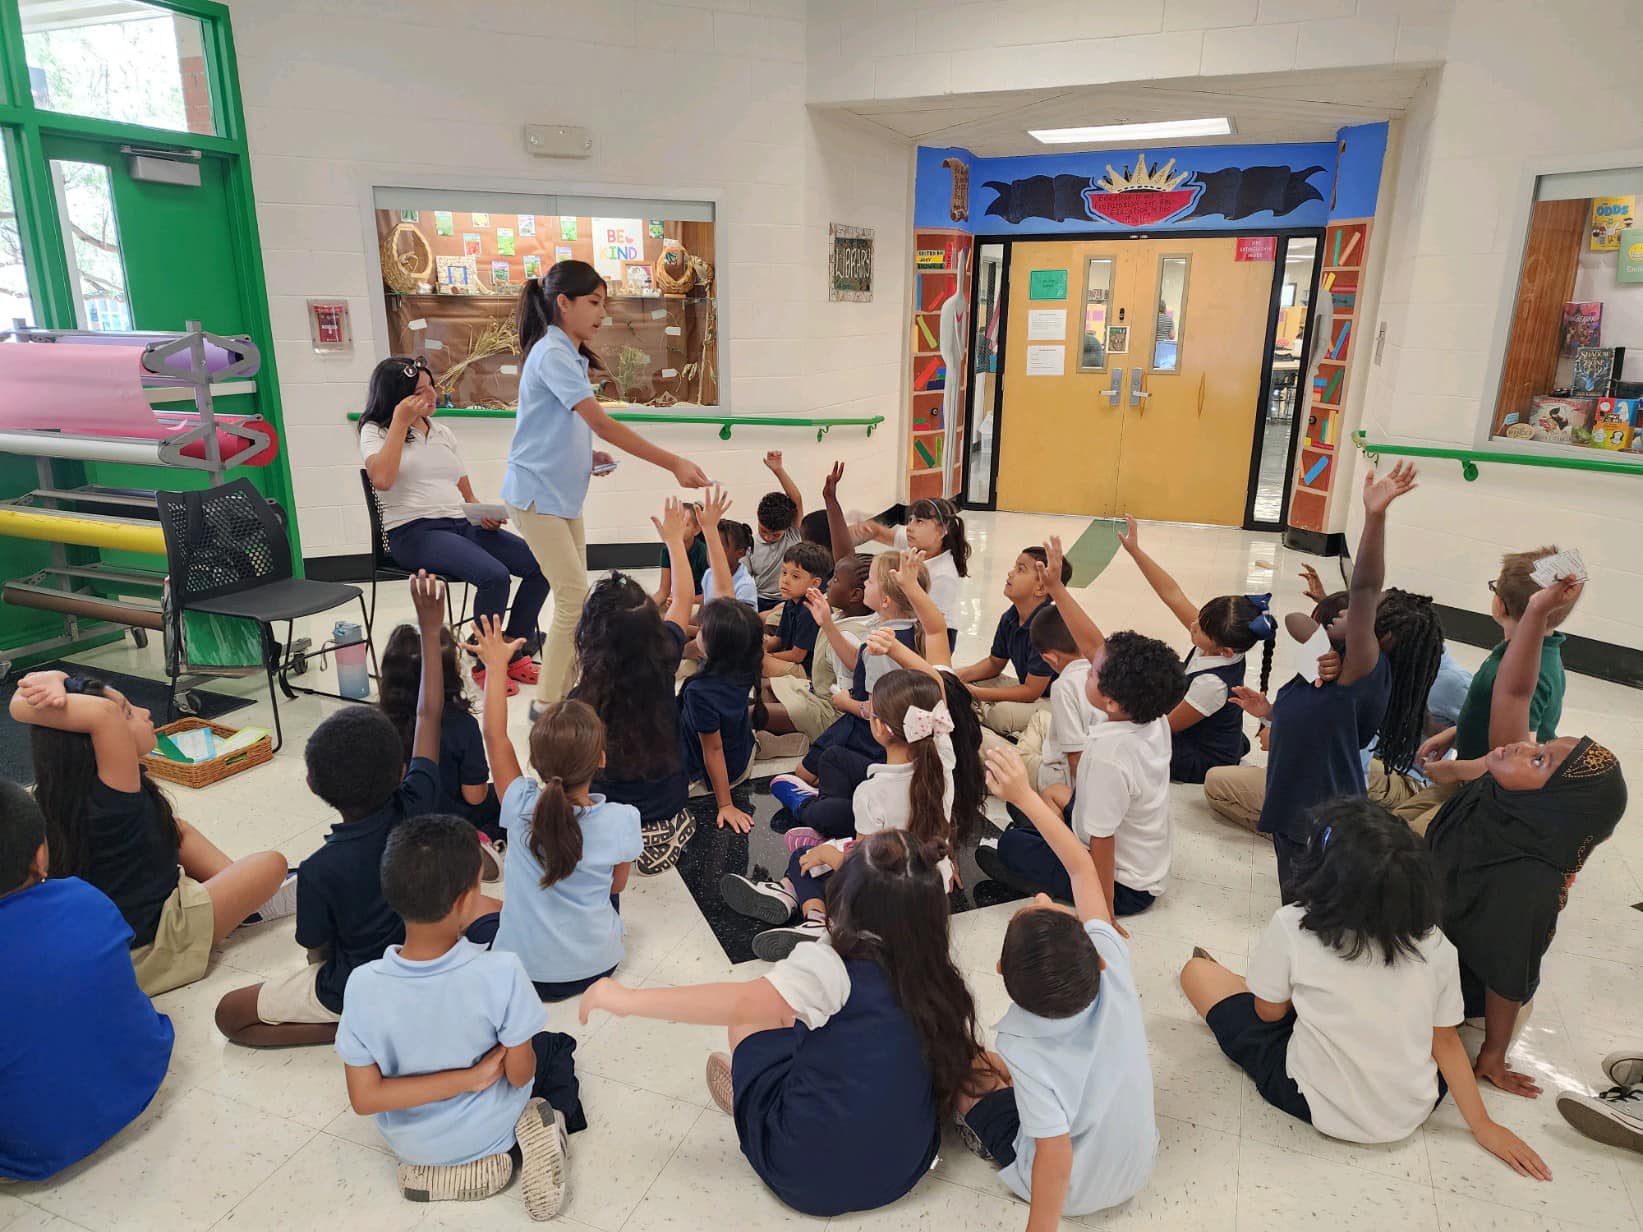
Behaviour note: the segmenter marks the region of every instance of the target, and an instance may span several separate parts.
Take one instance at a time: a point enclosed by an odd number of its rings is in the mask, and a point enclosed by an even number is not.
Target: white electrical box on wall
[[[532,156],[563,158],[587,158],[593,154],[593,135],[590,129],[578,126],[560,125],[526,125],[524,129],[525,148]]]

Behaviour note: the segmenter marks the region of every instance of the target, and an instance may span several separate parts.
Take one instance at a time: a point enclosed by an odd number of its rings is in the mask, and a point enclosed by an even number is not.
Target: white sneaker
[[[772,924],[785,924],[792,916],[798,905],[796,897],[782,882],[774,881],[757,882],[739,874],[726,874],[720,880],[720,890],[726,904],[740,914]]]
[[[244,921],[244,924],[263,923],[295,914],[298,876],[294,869],[288,875],[278,890]]]
[[[752,948],[756,957],[766,961],[780,961],[787,958],[800,944],[824,940],[828,936],[825,922],[820,920],[807,920],[794,926],[774,928],[757,934],[752,941]]]
[[[515,1125],[516,1140],[521,1153],[520,1175],[522,1198],[532,1220],[541,1221],[553,1218],[557,1214],[564,1199],[568,1170],[568,1143],[563,1115],[539,1097],[532,1097]]]
[[[1570,1125],[1585,1136],[1608,1145],[1643,1151],[1643,1088],[1617,1086],[1592,1097],[1574,1091],[1561,1091],[1557,1098],[1558,1111]]]

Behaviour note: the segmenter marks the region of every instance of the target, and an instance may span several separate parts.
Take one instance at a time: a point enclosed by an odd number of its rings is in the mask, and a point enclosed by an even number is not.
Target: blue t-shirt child
[[[335,1043],[340,1058],[349,1066],[377,1065],[384,1077],[391,1078],[471,1067],[497,1044],[515,1048],[547,1028],[547,1012],[516,956],[487,950],[461,939],[445,955],[426,961],[405,960],[398,945],[353,972]],[[516,1088],[504,1074],[488,1088],[405,1109],[380,1113],[374,1118],[381,1134],[403,1163],[439,1166],[456,1165],[512,1149],[515,1142],[514,1125],[532,1094],[531,1084]]]
[[[41,1181],[94,1152],[147,1108],[166,1074],[173,1044],[173,1027],[137,986],[129,949],[133,932],[111,900],[86,882],[73,877],[50,880],[0,897],[0,1012],[6,1025],[0,1032],[0,1178]]]
[[[1058,675],[1031,642],[1031,627],[1034,620],[1045,610],[1053,607],[1053,601],[1046,599],[1024,619],[1013,605],[1007,609],[997,624],[989,657],[1008,660],[1019,682],[1024,682],[1031,676],[1046,677],[1052,684]]]
[[[721,586],[717,583],[715,571],[711,566],[704,573],[701,592],[704,597],[710,596],[720,598],[730,597],[751,607],[757,608],[758,596],[755,580],[745,559],[734,570],[731,580],[732,595],[725,595]]]
[[[717,732],[721,735],[724,761],[728,780],[733,782],[747,767],[754,753],[754,734],[749,709],[753,681],[707,671],[700,671],[681,685],[679,697],[681,720],[681,752],[689,783],[708,782],[700,734]]]
[[[541,884],[543,869],[530,847],[530,831],[542,785],[525,775],[509,785],[502,799],[501,820],[509,839],[503,863],[505,896],[494,948],[517,954],[532,982],[567,983],[607,972],[622,960],[624,929],[620,915],[610,901],[615,866],[638,859],[643,851],[640,813],[631,806],[607,802],[603,796],[592,795],[593,805],[575,810],[583,841],[582,859],[568,876],[545,888]]]
[[[592,434],[589,425],[573,408],[593,395],[587,360],[560,327],[552,324],[526,357],[520,374],[518,411],[501,491],[503,501],[515,508],[566,518],[581,517],[592,468]]]
[[[803,649],[805,655],[800,664],[806,676],[811,675],[815,648],[819,633],[819,627],[803,598],[784,601],[775,635],[781,650]]]

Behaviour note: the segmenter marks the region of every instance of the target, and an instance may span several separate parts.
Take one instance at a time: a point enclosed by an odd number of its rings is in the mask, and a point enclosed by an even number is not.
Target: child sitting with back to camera
[[[693,596],[698,597],[702,594],[702,582],[709,565],[708,551],[700,520],[701,506],[699,502],[682,502],[681,506],[685,519],[684,543]],[[661,572],[657,590],[649,596],[659,610],[665,610],[670,604],[673,586],[673,574],[670,551],[664,543],[661,554]]]
[[[1034,546],[1019,553],[1005,579],[1003,591],[1010,604],[998,621],[988,657],[958,670],[958,678],[969,687],[972,697],[980,704],[982,724],[998,737],[1016,737],[1025,731],[1036,715],[1047,708],[1046,695],[1057,675],[1032,645],[1031,626],[1054,607],[1039,571],[1045,559],[1045,549]],[[1063,561],[1060,572],[1063,585],[1071,577],[1071,566]],[[989,738],[988,747],[997,747],[1003,741]],[[1014,671],[1014,680],[1004,674],[1006,666]],[[1038,765],[1028,767],[1036,779]]]
[[[6,1017],[0,1063],[0,1181],[44,1181],[99,1149],[147,1109],[165,1077],[173,1047],[173,1026],[138,987],[130,953],[131,927],[108,896],[75,876],[53,875],[46,820],[36,800],[20,785],[0,778],[0,945],[8,957],[0,967],[0,1001]]]
[[[390,833],[407,817],[433,812],[439,800],[438,766],[445,687],[439,637],[445,618],[443,582],[421,570],[409,583],[421,641],[421,677],[410,762],[406,764],[398,732],[380,708],[348,705],[327,716],[311,733],[304,752],[309,790],[340,814],[321,847],[301,863],[297,884],[295,941],[308,952],[309,963],[285,975],[228,992],[217,1005],[216,1026],[230,1041],[248,1046],[267,1047],[332,1043],[352,972],[404,939],[404,924],[382,895],[380,860]]]
[[[1106,718],[1092,728],[1081,757],[1074,791],[1057,786],[1045,790],[1046,801],[1066,815],[1079,839],[1088,845],[1115,917],[1138,914],[1150,908],[1166,887],[1172,848],[1169,791],[1170,736],[1167,717],[1185,693],[1185,674],[1180,659],[1162,642],[1128,630],[1105,638],[1060,580],[1062,551],[1058,538],[1046,543],[1048,564],[1042,567],[1057,606],[1079,644],[1099,647],[1100,666],[1086,677],[1087,698]],[[989,877],[1023,893],[1045,892],[1065,902],[1072,890],[1065,868],[1035,828],[1016,820],[994,847],[978,847],[977,862]]]
[[[1488,1116],[1458,1026],[1464,1015],[1458,957],[1440,927],[1442,903],[1435,867],[1422,839],[1380,806],[1360,797],[1333,799],[1311,810],[1311,832],[1292,868],[1292,898],[1276,912],[1249,955],[1247,977],[1239,977],[1198,947],[1179,975],[1182,989],[1229,1059],[1250,1075],[1264,1101],[1333,1138],[1360,1143],[1396,1143],[1418,1130],[1448,1091],[1479,1144],[1523,1175],[1550,1181],[1550,1172],[1535,1151]]]
[[[484,949],[463,935],[483,906],[478,837],[464,818],[432,815],[407,819],[394,829],[383,850],[381,879],[385,900],[404,921],[404,940],[354,971],[334,1046],[345,1067],[349,1103],[358,1115],[370,1115],[397,1158],[400,1190],[409,1201],[479,1200],[506,1187],[519,1154],[522,1198],[532,1220],[555,1216],[563,1199],[567,1168],[566,1134],[586,1127],[573,1068],[574,1039],[547,1029],[547,1014],[516,956]]]
[[[748,566],[755,585],[756,607],[762,613],[778,606],[784,598],[779,585],[783,562],[789,549],[802,541],[798,524],[803,515],[802,491],[784,469],[782,451],[774,450],[765,453],[763,462],[780,484],[781,491],[768,493],[759,500],[756,513],[758,527],[750,547]]]
[[[500,877],[500,867],[489,845],[504,834],[498,824],[499,800],[490,778],[481,731],[466,690],[458,660],[456,642],[448,627],[440,630],[440,655],[444,670],[444,692],[439,759],[440,813],[466,817],[480,831],[487,882]],[[378,685],[379,705],[399,732],[407,764],[411,760],[416,721],[416,704],[420,686],[421,652],[420,635],[415,627],[404,623],[393,630],[381,654]]]
[[[111,899],[131,930],[130,956],[139,986],[151,997],[204,977],[214,948],[251,917],[266,921],[290,914],[296,904],[296,885],[283,854],[269,850],[233,861],[190,824],[177,817],[169,800],[145,770],[142,758],[157,747],[152,714],[97,678],[55,671],[35,671],[22,677],[9,704],[11,718],[30,727],[36,797],[47,820],[56,876],[81,878]]]
[[[494,935],[494,948],[517,954],[542,1000],[562,1000],[579,994],[595,980],[613,972],[623,956],[623,926],[615,901],[627,884],[631,864],[644,852],[639,810],[592,794],[591,784],[604,762],[604,728],[596,713],[583,702],[569,699],[550,705],[537,716],[529,735],[530,763],[537,777],[525,776],[507,732],[507,699],[495,673],[486,678],[484,736],[502,801],[501,820],[509,841],[504,857],[505,896]],[[507,663],[515,649],[495,621],[479,617],[474,648],[485,663]],[[490,921],[476,922],[475,939],[484,939]]]
[[[1187,631],[1193,644],[1185,663],[1187,686],[1185,697],[1168,716],[1172,742],[1171,779],[1177,782],[1202,783],[1209,769],[1238,764],[1251,746],[1243,731],[1244,712],[1233,700],[1233,689],[1245,683],[1245,655],[1259,643],[1263,647],[1259,692],[1267,692],[1277,627],[1269,611],[1271,595],[1221,595],[1196,608],[1172,576],[1141,548],[1136,520],[1126,514],[1126,528],[1118,538],[1157,595]]]
[[[1145,1186],[1155,1166],[1159,1143],[1142,1007],[1128,949],[1111,917],[1106,889],[1088,851],[1033,788],[1023,760],[1011,749],[992,749],[987,754],[988,788],[1024,814],[1066,869],[1073,903],[1071,911],[1041,894],[1015,912],[1007,927],[998,966],[1012,1005],[997,1024],[996,1053],[988,1053],[976,1066],[977,1085],[962,1096],[958,1107],[960,1132],[971,1151],[1000,1165],[1003,1183],[1031,1204],[1028,1229],[1057,1228],[1062,1217],[1087,1214],[1125,1203]]]

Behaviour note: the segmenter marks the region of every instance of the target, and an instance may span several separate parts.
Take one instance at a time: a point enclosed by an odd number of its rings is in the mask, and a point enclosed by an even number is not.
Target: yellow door
[[[1236,261],[1236,238],[1154,241],[1075,241],[1018,243],[1011,248],[1003,397],[998,420],[998,509],[1241,525],[1244,518],[1273,272],[1272,261]]]
[[[996,507],[1010,510],[1108,516],[1114,514],[1123,423],[1125,357],[1107,355],[1107,329],[1116,297],[1134,298],[1129,286],[1135,264],[1128,245],[1121,241],[1016,243],[1010,250],[1009,301],[1005,339],[1003,404],[994,438],[1000,442]]]
[[[1273,275],[1272,260],[1236,260],[1236,237],[1137,243],[1138,257],[1148,265],[1137,281],[1153,289],[1150,305],[1136,305],[1126,388],[1124,429],[1117,489],[1117,511],[1145,519],[1241,526],[1245,517]]]

